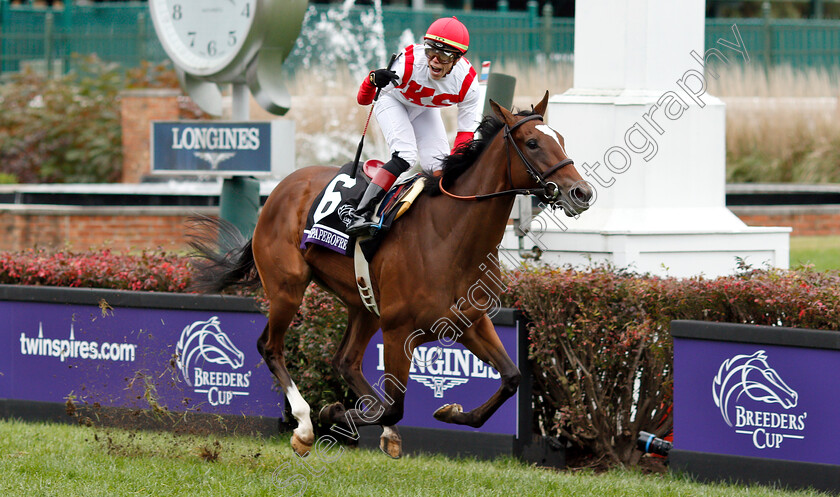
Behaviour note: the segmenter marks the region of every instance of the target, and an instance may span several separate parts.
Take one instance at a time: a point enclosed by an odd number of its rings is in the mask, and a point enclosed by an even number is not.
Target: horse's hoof
[[[461,405],[457,404],[446,404],[435,411],[434,415],[433,413],[434,418],[440,421],[450,423],[455,423],[454,418],[459,415],[463,413],[463,409]]]
[[[402,442],[399,435],[393,434],[391,435],[382,435],[380,438],[380,450],[393,459],[399,459],[402,455]]]
[[[344,411],[344,407],[340,402],[335,402],[335,403],[327,405],[322,408],[319,413],[318,418],[321,423],[325,425],[330,425],[334,423],[336,418],[340,413]]]
[[[312,442],[306,443],[302,438],[298,437],[297,433],[293,433],[291,440],[291,445],[296,454],[303,457],[308,455],[310,451],[312,446]]]

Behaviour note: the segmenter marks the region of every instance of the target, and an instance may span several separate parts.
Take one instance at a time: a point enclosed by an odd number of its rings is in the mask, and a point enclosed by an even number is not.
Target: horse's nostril
[[[576,187],[571,190],[570,194],[575,201],[581,204],[587,204],[590,200],[592,196],[591,191],[580,187]]]

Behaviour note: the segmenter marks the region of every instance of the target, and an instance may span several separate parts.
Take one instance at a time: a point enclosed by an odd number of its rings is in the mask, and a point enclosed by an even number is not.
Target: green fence
[[[706,19],[706,47],[712,47],[719,38],[733,41],[732,25],[736,24],[750,57],[750,62],[766,66],[787,65],[798,69],[813,68],[837,69],[840,64],[840,21],[836,20],[740,19]]]
[[[574,19],[554,18],[549,5],[540,13],[535,2],[525,11],[419,11],[398,7],[387,7],[379,13],[368,7],[355,7],[345,10],[338,4],[314,4],[310,6],[299,43],[287,62],[287,69],[291,71],[319,64],[343,63],[361,68],[371,67],[387,59],[387,54],[398,49],[410,40],[417,40],[434,19],[443,15],[457,15],[471,30],[472,48],[468,56],[474,63],[483,60],[532,62],[543,57],[568,58],[574,51]],[[30,63],[46,70],[65,72],[73,67],[72,53],[96,53],[101,59],[132,67],[142,61],[161,62],[167,58],[155,34],[146,3],[129,2],[76,5],[68,1],[64,9],[50,9],[10,6],[9,0],[0,0],[0,73],[19,71],[22,63]],[[709,19],[706,23],[706,46],[713,46],[718,38],[732,39],[731,25],[736,23],[754,64],[787,64],[799,68],[815,67],[836,68],[840,63],[840,21],[812,20],[732,19]],[[375,24],[384,28],[384,47],[374,42]]]

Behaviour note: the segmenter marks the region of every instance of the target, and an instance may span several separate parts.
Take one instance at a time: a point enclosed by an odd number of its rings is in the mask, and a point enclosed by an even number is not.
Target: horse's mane
[[[476,130],[479,138],[462,145],[455,150],[453,154],[446,156],[442,159],[442,176],[436,177],[424,172],[423,175],[426,179],[426,186],[423,193],[433,196],[441,194],[439,186],[442,181],[444,188],[448,189],[456,179],[471,167],[504,126],[504,122],[494,115],[489,115],[484,117]],[[535,114],[533,110],[523,110],[514,115],[524,117]]]

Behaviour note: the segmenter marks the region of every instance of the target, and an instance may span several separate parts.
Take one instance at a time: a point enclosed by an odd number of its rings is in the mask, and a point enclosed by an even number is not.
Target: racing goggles
[[[433,46],[429,44],[425,44],[425,54],[428,59],[431,60],[436,56],[441,64],[447,64],[451,62],[456,59],[459,54],[456,52],[444,50]]]

